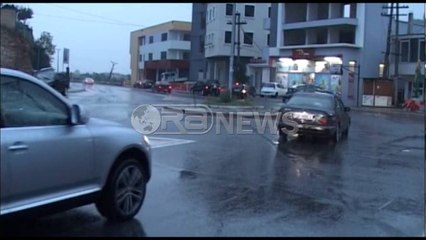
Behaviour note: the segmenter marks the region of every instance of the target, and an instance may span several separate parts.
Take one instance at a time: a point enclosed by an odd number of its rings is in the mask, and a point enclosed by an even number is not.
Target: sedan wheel
[[[338,124],[336,127],[336,131],[332,138],[332,140],[335,144],[336,143],[340,142],[342,134],[341,129],[340,131],[340,127]]]
[[[134,217],[139,212],[144,200],[146,189],[146,180],[143,167],[139,162],[133,159],[126,159],[119,164],[113,171],[108,181],[103,190],[102,195],[98,202],[96,202],[96,206],[99,212],[105,217],[111,220],[120,221],[128,220]]]

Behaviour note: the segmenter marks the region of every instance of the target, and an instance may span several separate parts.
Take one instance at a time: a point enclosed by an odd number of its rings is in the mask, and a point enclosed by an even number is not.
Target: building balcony
[[[300,22],[292,23],[286,23],[288,24],[283,23],[283,30],[288,30],[305,29],[309,28],[328,27],[333,26],[346,25],[357,26],[359,21],[355,18],[335,18],[333,19],[327,19],[311,21]]]

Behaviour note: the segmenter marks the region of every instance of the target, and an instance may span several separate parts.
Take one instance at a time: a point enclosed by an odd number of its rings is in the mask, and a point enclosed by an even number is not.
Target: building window
[[[204,12],[202,12],[201,15],[200,27],[203,31],[205,29],[206,25],[206,17]]]
[[[183,40],[186,41],[190,41],[191,37],[190,34],[184,34],[183,36]]]
[[[407,41],[401,41],[400,44],[400,54],[401,58],[400,61],[403,62],[408,62],[409,60],[409,42]]]
[[[141,46],[145,45],[145,36],[141,36],[143,37],[139,38],[139,42],[140,40],[139,45],[143,45]]]
[[[228,16],[232,16],[233,14],[233,4],[226,4],[226,15]]]
[[[254,17],[255,15],[255,6],[251,5],[245,5],[245,17]]]
[[[148,55],[148,60],[151,61],[153,60],[153,55],[154,54],[150,53]]]
[[[153,41],[154,37],[152,36],[149,37],[149,42],[150,44],[154,42]]]
[[[421,40],[419,41],[420,47],[419,46],[420,52],[420,61],[424,62],[425,60],[425,41],[423,40]]]
[[[271,7],[268,7],[268,18],[272,17],[271,16]]]
[[[161,41],[167,41],[168,35],[167,33],[162,33],[161,36]]]
[[[167,58],[167,52],[166,51],[162,51],[161,54],[161,60],[166,60]]]
[[[190,54],[189,52],[183,52],[182,56],[183,60],[189,60]]]
[[[254,34],[252,33],[244,32],[244,36],[243,43],[249,45],[253,45],[253,36]]]
[[[419,57],[418,50],[419,50],[418,45],[419,39],[410,39],[410,62],[417,62]]]
[[[205,45],[205,41],[204,36],[200,36],[199,39],[199,51],[200,53],[204,53]]]
[[[212,19],[212,9],[209,9],[208,13],[209,11],[209,17],[208,15],[209,23]]]
[[[229,43],[230,44],[232,40],[232,32],[230,31],[225,31],[225,37],[224,41],[225,43]]]
[[[142,54],[139,54],[139,60],[141,63],[142,59]]]
[[[267,46],[270,46],[270,34],[267,34]]]
[[[216,19],[215,18],[215,7],[213,7],[212,10],[212,20]]]

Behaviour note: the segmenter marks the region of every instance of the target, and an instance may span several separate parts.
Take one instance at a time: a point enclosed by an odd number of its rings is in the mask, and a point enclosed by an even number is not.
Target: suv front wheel
[[[127,158],[119,163],[117,167],[115,167],[102,191],[100,199],[96,203],[96,207],[103,216],[111,220],[118,221],[124,221],[133,218],[139,211],[144,201],[146,190],[146,178],[144,169],[141,163],[136,160],[131,158]]]

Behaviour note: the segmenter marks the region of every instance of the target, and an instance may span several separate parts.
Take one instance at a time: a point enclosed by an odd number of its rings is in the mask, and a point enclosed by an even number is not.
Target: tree
[[[26,24],[26,20],[29,19],[31,19],[33,17],[33,13],[32,9],[23,7],[19,7],[17,11],[17,16],[18,20],[23,21],[24,24]]]
[[[55,54],[56,48],[55,50],[56,46],[53,43],[53,37],[51,36],[49,32],[43,32],[40,37],[40,38],[35,41],[35,44],[39,46],[44,49],[49,56],[51,56]]]
[[[40,38],[35,41],[33,46],[32,59],[32,64],[33,68],[38,70],[42,68],[51,67],[51,63],[52,57],[50,56],[54,55],[55,51],[55,46],[52,42],[53,38],[48,32],[43,32],[40,37]]]

